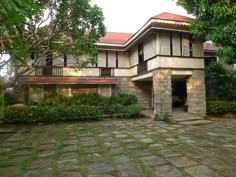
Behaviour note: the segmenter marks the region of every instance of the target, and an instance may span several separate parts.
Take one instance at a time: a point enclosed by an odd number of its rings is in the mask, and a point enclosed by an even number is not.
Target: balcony
[[[142,63],[137,66],[137,70],[138,74],[142,74],[147,72],[147,61],[146,61]]]
[[[114,69],[108,68],[100,68],[100,76],[105,77],[109,77],[114,76]]]
[[[41,67],[35,67],[35,76],[63,76],[63,67],[57,66],[45,66]]]

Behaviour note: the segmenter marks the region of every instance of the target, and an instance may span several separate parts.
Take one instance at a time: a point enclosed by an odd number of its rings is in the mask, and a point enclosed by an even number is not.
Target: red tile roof
[[[104,43],[120,44],[124,44],[132,35],[133,37],[133,34],[129,33],[111,32],[107,32],[105,36],[101,38],[100,38],[99,42]]]
[[[213,44],[208,42],[205,42],[203,45],[204,50],[212,51],[216,51],[220,49]]]
[[[185,22],[189,22],[193,19],[192,18],[184,16],[171,13],[165,12],[162,13],[157,15],[152,17],[152,18],[156,19],[165,20],[174,21]]]

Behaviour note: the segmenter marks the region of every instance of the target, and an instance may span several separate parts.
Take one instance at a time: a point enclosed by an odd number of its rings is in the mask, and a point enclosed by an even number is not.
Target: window
[[[138,46],[138,54],[139,64],[145,63],[144,62],[144,56],[143,47],[143,43],[140,43]]]
[[[68,66],[67,65],[67,55],[68,54],[64,53],[64,67]]]

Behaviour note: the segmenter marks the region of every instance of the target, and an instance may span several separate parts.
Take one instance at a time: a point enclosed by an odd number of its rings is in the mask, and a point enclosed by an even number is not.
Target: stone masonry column
[[[191,113],[196,114],[200,116],[206,116],[206,105],[205,86],[205,75],[203,70],[194,70],[192,76],[189,76],[187,79],[187,94],[188,108],[188,112]]]
[[[172,95],[171,76],[171,70],[167,69],[160,69],[162,70],[157,70],[153,71],[153,84],[154,102],[154,113],[159,119],[163,119],[165,115],[166,116],[171,116],[172,114]]]

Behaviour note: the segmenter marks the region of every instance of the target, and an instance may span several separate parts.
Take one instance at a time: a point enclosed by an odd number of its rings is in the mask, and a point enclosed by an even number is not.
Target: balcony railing
[[[41,67],[35,67],[35,76],[63,76],[63,67],[57,66],[45,66]]]
[[[147,62],[146,61],[144,62],[143,63],[138,65],[137,68],[138,75],[139,74],[141,74],[147,72]]]
[[[107,77],[114,76],[114,69],[108,68],[100,68],[100,76]]]

